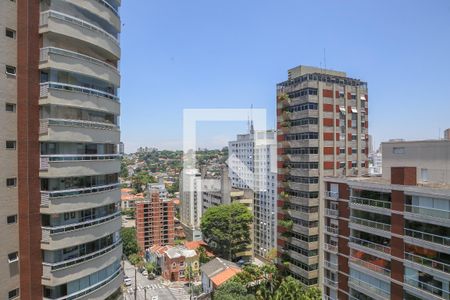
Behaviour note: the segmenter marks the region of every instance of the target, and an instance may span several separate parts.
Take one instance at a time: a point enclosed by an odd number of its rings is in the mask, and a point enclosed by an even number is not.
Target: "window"
[[[6,65],[6,74],[15,76],[16,74],[16,67],[12,66]]]
[[[7,177],[6,182],[7,187],[15,187],[16,185],[16,183],[17,179],[15,178],[8,178]]]
[[[394,147],[393,150],[393,154],[405,154],[405,148],[403,147]]]
[[[15,112],[16,110],[16,104],[10,103],[6,103],[5,106],[5,110],[8,112]]]
[[[352,141],[356,141],[357,139],[357,135],[356,134],[352,134]]]
[[[6,149],[16,149],[16,141],[6,141]]]
[[[7,216],[7,224],[12,224],[17,223],[17,215],[9,215],[11,216]]]
[[[353,148],[352,149],[352,154],[357,154],[357,149]]]
[[[7,37],[14,39],[16,38],[16,31],[12,29],[8,28],[6,28],[5,31],[6,38]]]
[[[339,151],[340,154],[345,154],[345,148],[340,148]]]
[[[340,162],[340,166],[338,167],[342,168],[340,169],[345,168],[346,164],[345,162]]]
[[[9,253],[8,256],[8,262],[10,263],[17,262],[19,258],[18,256],[18,252],[12,252],[14,253]]]
[[[8,299],[14,299],[18,297],[19,295],[19,288],[17,288],[8,292]]]
[[[427,182],[428,180],[428,169],[424,168],[422,168],[421,171],[421,179],[423,182]]]
[[[356,161],[352,161],[352,168],[356,168],[357,166],[357,162]]]

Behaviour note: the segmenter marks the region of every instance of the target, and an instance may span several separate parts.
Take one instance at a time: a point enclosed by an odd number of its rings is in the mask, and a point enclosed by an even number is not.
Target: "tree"
[[[276,291],[272,298],[274,300],[318,300],[322,299],[321,297],[321,293],[319,289],[315,287],[305,287],[297,280],[290,276],[285,277]]]
[[[131,264],[137,267],[140,267],[144,265],[144,261],[142,257],[138,254],[131,254],[128,258]]]
[[[253,295],[249,295],[247,289],[243,284],[233,281],[228,281],[223,284],[214,292],[214,296],[213,299],[216,300],[251,300],[255,299]]]
[[[204,247],[200,246],[197,250],[197,251],[199,254],[199,260],[200,264],[204,264],[210,261],[210,259],[206,252],[206,249]]]
[[[148,262],[145,264],[145,268],[149,274],[154,273],[156,269],[156,267],[157,267],[155,262]]]
[[[215,253],[220,257],[225,257],[232,261],[236,258],[236,254],[246,250],[249,246],[251,242],[250,233],[250,227],[253,217],[249,209],[244,205],[236,202],[230,204],[215,206],[206,210],[201,219],[201,229],[206,241],[207,241],[214,253]]]
[[[128,166],[125,161],[122,160],[121,163],[120,175],[118,175],[122,178],[128,178],[129,174],[128,170]]]
[[[145,187],[150,183],[156,183],[156,182],[155,178],[149,175],[147,171],[139,171],[139,172],[131,177],[131,184],[132,188],[137,192],[135,193],[140,193],[144,191]]]
[[[139,249],[136,238],[136,232],[135,228],[122,228],[121,231],[121,235],[123,246],[123,253],[128,257],[133,254],[137,254],[139,251]]]

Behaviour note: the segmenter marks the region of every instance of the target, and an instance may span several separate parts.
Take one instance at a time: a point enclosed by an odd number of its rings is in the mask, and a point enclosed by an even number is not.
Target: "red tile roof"
[[[230,279],[237,274],[241,272],[241,270],[237,268],[231,267],[228,268],[212,277],[211,280],[213,283],[215,288],[219,287],[221,285]]]

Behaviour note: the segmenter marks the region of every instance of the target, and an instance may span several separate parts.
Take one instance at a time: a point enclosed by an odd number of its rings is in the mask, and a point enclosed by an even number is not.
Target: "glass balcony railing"
[[[350,203],[355,204],[369,206],[387,209],[391,209],[391,202],[382,200],[370,199],[369,198],[357,197],[351,196],[350,199]]]
[[[450,265],[442,262],[427,258],[407,252],[405,252],[405,259],[406,259],[413,262],[433,269],[441,271],[445,273],[450,273]]]
[[[43,262],[42,264],[45,266],[50,267],[52,271],[54,271],[69,267],[78,264],[88,261],[107,253],[110,252],[118,247],[122,244],[122,243],[121,239],[113,244],[106,247],[95,252],[79,257],[78,257],[60,262],[55,263],[51,263]]]
[[[57,154],[53,155],[40,155],[40,170],[47,170],[49,166],[49,162],[61,162],[84,161],[96,161],[115,160],[120,159],[121,155],[119,154],[99,154],[95,155],[87,154],[83,155],[71,154]]]
[[[349,283],[351,283],[363,289],[373,293],[374,294],[383,296],[386,299],[390,299],[390,292],[384,290],[380,288],[366,282],[353,277],[349,277]]]
[[[97,2],[98,2],[106,7],[112,11],[115,15],[119,17],[119,13],[118,10],[107,1],[105,0],[97,0]]]
[[[404,229],[405,235],[414,238],[419,239],[433,243],[439,244],[445,246],[450,246],[450,237],[446,237],[428,233],[420,231],[409,229]]]
[[[378,273],[388,276],[390,276],[391,272],[388,268],[385,268],[374,264],[364,260],[359,259],[354,257],[350,257],[350,262],[352,262],[358,265],[371,270]]]
[[[412,286],[420,289],[427,292],[431,293],[431,294],[440,296],[443,299],[450,299],[450,296],[449,292],[430,284],[416,279],[415,278],[407,277],[405,275],[405,283]]]
[[[51,191],[41,191],[41,195],[46,195],[50,198],[59,198],[63,197],[80,195],[85,194],[95,193],[112,190],[120,188],[120,183],[115,183],[113,184],[103,185],[99,186],[82,188],[72,189],[63,190]]]
[[[339,193],[337,192],[329,191],[325,191],[325,196],[326,198],[330,198],[336,200],[339,198]]]
[[[324,284],[325,284],[332,287],[337,288],[338,286],[338,281],[335,281],[331,279],[325,277],[324,280]]]
[[[72,92],[81,93],[91,96],[101,97],[109,99],[116,101],[119,101],[119,97],[118,97],[113,94],[98,90],[81,86],[73,85],[64,83],[52,82],[46,82],[40,84],[40,97],[47,97],[50,90],[56,90]]]
[[[97,122],[81,120],[56,119],[41,119],[40,122],[39,134],[48,134],[48,126],[63,126],[68,127],[85,128],[89,129],[110,130],[118,130],[119,128],[117,125],[108,123]]]
[[[350,242],[357,244],[361,246],[369,248],[375,250],[385,253],[389,254],[392,252],[391,251],[390,247],[386,246],[376,243],[366,240],[354,237],[350,237]]]
[[[104,223],[119,217],[121,215],[120,211],[112,214],[108,215],[98,218],[82,222],[76,223],[60,226],[44,226],[42,227],[43,233],[43,237],[45,235],[50,235],[62,233],[65,233],[77,230],[86,228]],[[45,231],[46,234],[44,234]]]
[[[325,232],[329,234],[338,235],[339,231],[337,227],[328,226],[324,226],[325,230]]]
[[[450,219],[450,211],[446,210],[442,210],[433,208],[429,208],[411,205],[405,205],[405,212],[408,212],[416,214],[439,218],[447,220]]]
[[[324,249],[330,252],[337,253],[338,251],[338,246],[336,245],[331,244],[327,243],[324,243]]]
[[[331,217],[338,217],[339,215],[339,214],[338,210],[334,209],[326,208],[325,211],[325,215]]]
[[[350,219],[352,223],[358,224],[364,226],[373,228],[390,232],[391,230],[391,226],[392,225],[379,222],[369,220],[356,217],[351,217]]]
[[[90,23],[75,17],[66,14],[51,10],[40,13],[40,26],[48,25],[48,19],[51,18],[57,19],[80,27],[88,30],[93,31],[106,38],[112,41],[114,44],[119,45],[119,40],[115,37],[101,28]]]
[[[329,261],[325,260],[324,263],[325,267],[332,270],[336,271],[338,270],[338,266],[337,263],[333,263]]]

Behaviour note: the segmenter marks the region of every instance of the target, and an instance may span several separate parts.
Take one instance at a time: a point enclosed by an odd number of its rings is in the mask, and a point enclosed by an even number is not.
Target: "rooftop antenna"
[[[326,49],[325,47],[323,51],[324,55],[324,65],[325,71],[327,69],[326,62]]]
[[[253,134],[254,132],[253,118],[252,113],[253,108],[253,104],[251,104],[250,115],[250,134]]]

